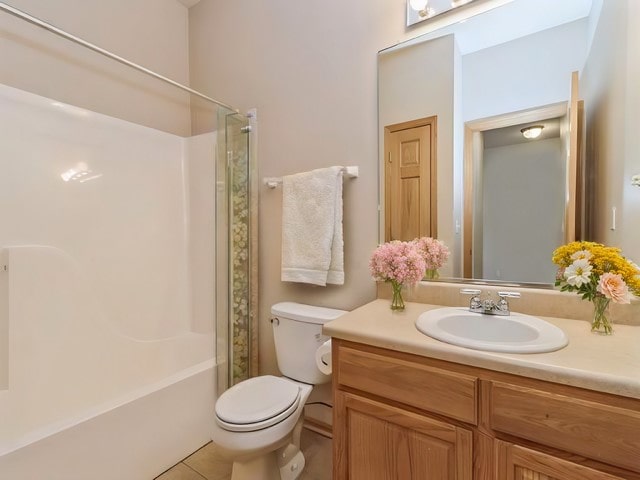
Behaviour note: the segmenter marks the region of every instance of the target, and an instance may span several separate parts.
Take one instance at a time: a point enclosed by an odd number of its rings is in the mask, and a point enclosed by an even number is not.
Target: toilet
[[[331,381],[331,376],[320,371],[316,363],[315,352],[329,338],[321,334],[322,325],[343,315],[345,311],[290,302],[283,302],[272,306],[272,325],[278,366],[283,376],[262,375],[240,382],[221,394],[216,403],[212,439],[219,448],[222,454],[233,460],[232,480],[296,480],[305,466],[305,460],[300,448],[300,436],[302,428],[304,406],[314,386]]]

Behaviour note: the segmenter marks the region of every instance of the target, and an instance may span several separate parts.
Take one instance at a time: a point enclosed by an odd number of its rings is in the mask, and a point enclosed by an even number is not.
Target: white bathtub
[[[32,438],[0,457],[0,478],[10,480],[139,480],[150,480],[210,440],[215,378],[214,362],[211,360],[184,370],[164,380],[137,390],[110,403],[102,405],[35,433]]]
[[[7,368],[6,382],[0,389],[0,479],[15,480],[100,480],[149,480],[208,441],[214,401],[215,370],[213,333],[180,332],[153,340],[133,338],[114,328],[92,294],[94,290],[80,265],[62,250],[44,246],[5,247],[2,257],[8,266],[5,281],[9,294],[7,322],[8,348],[2,360]]]
[[[0,202],[0,466],[0,480],[126,480],[151,479],[209,440],[214,398],[215,347],[213,317],[213,191],[205,194],[214,182],[212,155],[214,134],[184,138],[0,85],[0,190],[5,201]],[[80,169],[86,176],[70,175]]]

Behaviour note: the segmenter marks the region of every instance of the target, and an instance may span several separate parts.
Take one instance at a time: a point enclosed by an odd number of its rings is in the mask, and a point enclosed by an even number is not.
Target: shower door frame
[[[258,209],[256,149],[257,139],[257,112],[254,108],[245,116],[235,112],[220,112],[218,123],[225,128],[219,128],[216,167],[216,330],[217,395],[235,384],[258,374],[258,244],[257,240],[258,224]]]

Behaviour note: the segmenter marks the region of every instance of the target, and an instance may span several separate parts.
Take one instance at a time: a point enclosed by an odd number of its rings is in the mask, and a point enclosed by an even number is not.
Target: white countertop
[[[474,350],[441,342],[419,332],[415,326],[415,321],[422,312],[442,306],[407,302],[404,312],[391,312],[390,301],[386,299],[378,299],[324,325],[322,333],[336,338],[447,361],[610,393],[640,399],[640,326],[614,325],[614,334],[609,337],[591,333],[589,322],[550,317],[540,317],[562,329],[569,338],[569,346],[555,352],[532,354],[507,354]]]

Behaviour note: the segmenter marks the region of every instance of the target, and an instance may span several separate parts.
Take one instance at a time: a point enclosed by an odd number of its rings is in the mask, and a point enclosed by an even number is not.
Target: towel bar
[[[263,182],[268,188],[273,189],[282,184],[282,177],[264,177]],[[341,168],[345,176],[349,178],[355,178],[359,176],[359,166],[348,166]]]

